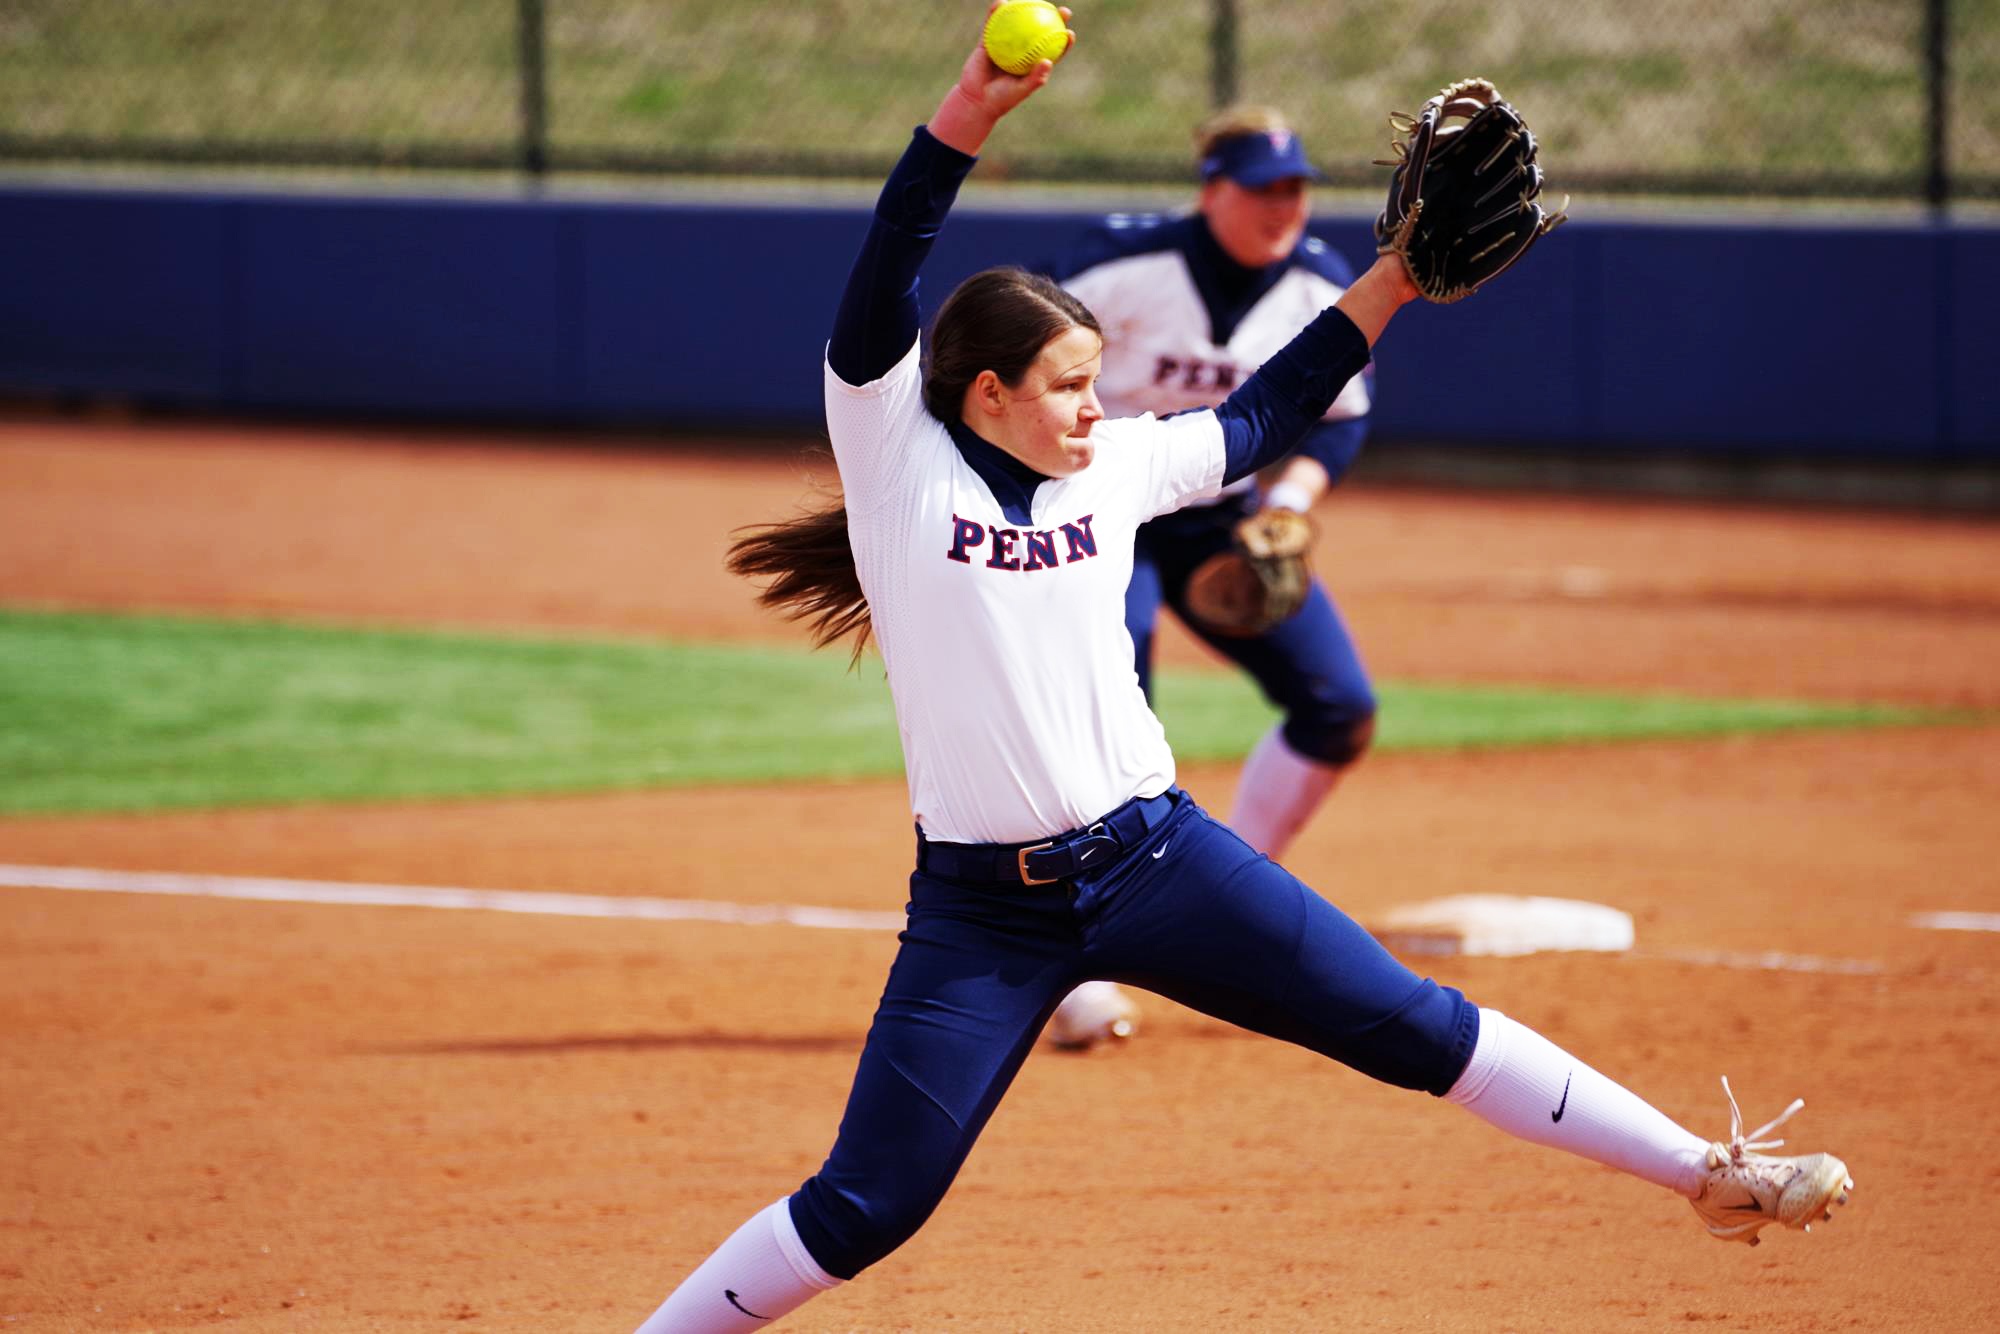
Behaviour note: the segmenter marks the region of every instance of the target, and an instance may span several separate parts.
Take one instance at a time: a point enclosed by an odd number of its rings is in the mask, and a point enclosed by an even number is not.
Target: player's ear
[[[997,373],[989,369],[981,371],[968,388],[965,402],[967,416],[975,410],[986,416],[998,416],[1004,413],[1008,400],[1007,390]]]

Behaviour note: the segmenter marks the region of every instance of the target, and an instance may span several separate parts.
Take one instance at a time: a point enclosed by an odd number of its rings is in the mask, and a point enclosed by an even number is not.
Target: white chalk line
[[[1958,911],[1916,913],[1911,919],[1911,925],[1922,928],[1944,930],[2000,932],[2000,913],[1985,913]]]
[[[819,929],[898,930],[905,924],[904,914],[806,906],[456,888],[9,865],[0,865],[0,886],[56,890],[145,894],[284,902],[498,911],[525,914],[660,921],[700,921],[744,925],[787,925]]]
[[[0,864],[0,887],[200,897],[262,901],[494,911],[522,914],[657,921],[698,921],[740,925],[787,925],[818,929],[899,931],[905,923],[904,914],[806,906],[401,885]],[[1872,976],[1888,971],[1881,962],[1770,952],[1740,952],[1686,949],[1659,950],[1642,948],[1624,952],[1624,957],[1740,969]],[[1929,913],[1913,916],[1911,925],[1960,930],[2000,930],[2000,914]]]
[[[1701,950],[1697,949],[1636,949],[1628,952],[1628,957],[1643,959],[1746,970],[1795,972],[1861,976],[1882,974],[1888,971],[1884,964],[1871,960],[1832,958],[1778,952]]]

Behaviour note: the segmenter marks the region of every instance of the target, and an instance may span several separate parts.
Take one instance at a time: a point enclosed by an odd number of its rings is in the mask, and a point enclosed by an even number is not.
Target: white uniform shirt
[[[1096,388],[1107,415],[1114,418],[1150,413],[1160,416],[1218,404],[1343,293],[1343,287],[1297,262],[1248,311],[1223,343],[1214,342],[1212,318],[1179,249],[1171,247],[1105,260],[1063,282],[1099,318],[1105,338],[1102,373]],[[1371,408],[1366,376],[1352,377],[1322,419],[1334,422],[1364,416]],[[1255,480],[1244,477],[1225,490],[1231,494],[1251,487]],[[1317,238],[1307,238],[1306,249],[1325,250]]]
[[[1102,421],[1091,432],[1097,448],[1092,464],[1074,477],[1042,482],[1034,493],[1031,525],[1015,523],[923,403],[918,344],[880,380],[855,388],[825,369],[827,423],[846,499],[850,543],[894,699],[913,812],[927,838],[957,843],[1021,843],[1086,826],[1134,796],[1154,796],[1175,782],[1174,758],[1138,684],[1123,612],[1139,524],[1218,489],[1225,466],[1223,435],[1214,414]]]

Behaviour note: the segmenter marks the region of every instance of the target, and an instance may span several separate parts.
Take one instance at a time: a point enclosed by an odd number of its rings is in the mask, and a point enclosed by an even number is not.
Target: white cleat
[[[1084,1050],[1105,1042],[1123,1041],[1135,1035],[1138,1028],[1138,1008],[1128,995],[1115,984],[1104,981],[1086,981],[1073,989],[1052,1015],[1046,1031],[1051,1043],[1063,1049]]]
[[[1797,1099],[1777,1118],[1745,1137],[1741,1132],[1741,1116],[1725,1076],[1722,1081],[1732,1109],[1730,1142],[1710,1144],[1708,1155],[1709,1180],[1691,1204],[1714,1237],[1757,1245],[1759,1229],[1774,1223],[1808,1232],[1813,1222],[1832,1219],[1831,1204],[1845,1204],[1855,1184],[1843,1161],[1824,1152],[1793,1158],[1768,1157],[1754,1150],[1781,1146],[1785,1141],[1761,1139],[1805,1105]]]

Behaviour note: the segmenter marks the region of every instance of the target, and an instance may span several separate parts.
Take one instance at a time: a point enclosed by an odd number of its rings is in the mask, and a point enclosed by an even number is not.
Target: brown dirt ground
[[[1117,1051],[1033,1058],[935,1220],[900,1253],[787,1322],[800,1331],[1618,1331],[1719,1324],[1762,1330],[1974,1330],[1999,1326],[1993,1116],[2000,1107],[2000,936],[1912,929],[1917,910],[2000,911],[2000,722],[1954,726],[1371,760],[1295,849],[1294,867],[1363,919],[1395,903],[1473,889],[1585,897],[1635,914],[1635,953],[1430,962],[1429,972],[1536,1026],[1706,1134],[1725,1132],[1724,1072],[1756,1121],[1803,1095],[1791,1143],[1847,1156],[1861,1187],[1834,1225],[1750,1250],[1708,1240],[1681,1204],[1638,1182],[1505,1139],[1457,1112],[1151,999],[1143,1039]],[[744,1216],[812,1172],[827,1144],[894,939],[876,933],[1,890],[0,1328],[28,1330],[625,1330]],[[557,440],[17,419],[0,423],[0,602],[662,635],[793,638],[717,568],[728,528],[786,511],[806,470],[792,454],[741,445],[639,451]],[[1319,559],[1378,675],[2000,707],[2000,559],[1992,523],[1895,515],[1356,487],[1325,509]],[[897,782],[504,801],[223,811],[140,818],[0,819],[0,862],[896,908],[909,862],[907,811]],[[1767,950],[1875,970],[1809,972],[1744,966]],[[1211,806],[1227,809],[1233,771],[1212,765],[1182,775]]]

